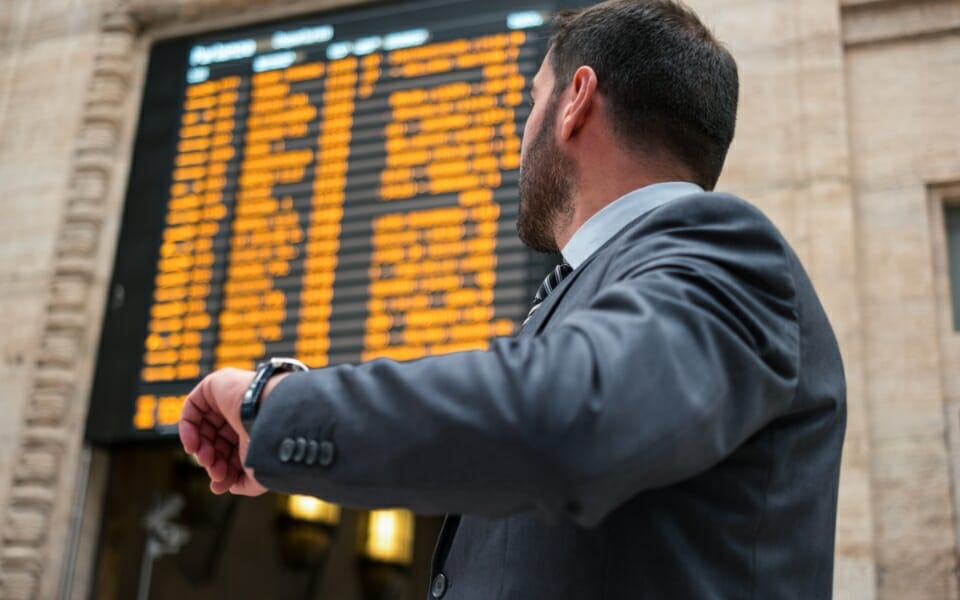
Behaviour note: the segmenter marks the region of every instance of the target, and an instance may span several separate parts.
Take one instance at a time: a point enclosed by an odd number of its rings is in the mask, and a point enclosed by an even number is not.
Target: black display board
[[[397,3],[295,18],[226,31],[159,41],[152,48],[87,427],[87,440],[102,444],[173,437],[183,398],[205,373],[224,366],[251,368],[266,356],[296,356],[314,367],[386,357],[403,360],[463,349],[485,348],[492,337],[516,334],[538,282],[556,258],[533,253],[521,245],[515,233],[520,138],[527,113],[529,85],[545,52],[554,1],[487,1]]]

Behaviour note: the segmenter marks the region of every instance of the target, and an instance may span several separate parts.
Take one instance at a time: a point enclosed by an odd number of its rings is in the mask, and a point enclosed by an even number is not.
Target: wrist
[[[279,382],[274,380],[280,375],[294,371],[307,371],[308,367],[297,360],[286,358],[272,358],[258,365],[253,378],[242,398],[240,409],[240,420],[243,427],[249,434],[260,409],[263,399]]]

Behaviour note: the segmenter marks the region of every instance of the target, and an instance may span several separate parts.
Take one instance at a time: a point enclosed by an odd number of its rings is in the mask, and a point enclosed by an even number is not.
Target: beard
[[[551,102],[547,108],[544,120],[521,162],[519,178],[519,201],[517,225],[518,236],[524,244],[534,250],[549,253],[559,251],[555,237],[558,230],[571,222],[574,214],[573,191],[575,168],[572,160],[558,148],[555,140],[556,102]]]

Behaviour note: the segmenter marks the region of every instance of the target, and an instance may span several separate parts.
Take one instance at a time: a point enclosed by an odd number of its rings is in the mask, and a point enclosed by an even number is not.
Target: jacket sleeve
[[[568,313],[536,337],[494,340],[487,351],[463,352],[402,363],[381,359],[356,366],[344,365],[288,376],[266,400],[252,432],[247,464],[261,483],[274,490],[310,494],[350,506],[407,506],[418,512],[496,515],[535,510],[551,518],[564,514],[585,527],[594,524],[637,493],[687,479],[715,465],[770,421],[792,410],[797,380],[798,329],[795,294],[785,242],[762,215],[744,202],[714,200],[710,203],[672,202],[617,239],[617,250],[605,264],[596,261],[587,268],[606,269],[602,282],[586,306]],[[327,465],[281,460],[284,439],[326,441]]]

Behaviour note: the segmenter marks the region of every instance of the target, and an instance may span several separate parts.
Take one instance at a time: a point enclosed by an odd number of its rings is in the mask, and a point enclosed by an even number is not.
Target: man
[[[829,323],[794,252],[760,211],[736,197],[712,192],[733,134],[738,87],[735,62],[690,10],[670,0],[612,0],[575,13],[564,13],[532,89],[533,107],[523,135],[519,235],[533,249],[561,251],[566,262],[547,278],[518,337],[494,340],[487,351],[465,352],[404,363],[383,360],[269,378],[249,432],[240,418],[240,402],[254,375],[230,369],[209,375],[186,400],[181,423],[182,444],[208,469],[215,493],[259,494],[268,488],[317,496],[349,505],[406,506],[424,513],[450,513],[436,549],[431,597],[457,599],[624,598],[828,598],[831,594],[838,473],[845,420],[845,390],[840,355]]]

